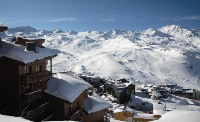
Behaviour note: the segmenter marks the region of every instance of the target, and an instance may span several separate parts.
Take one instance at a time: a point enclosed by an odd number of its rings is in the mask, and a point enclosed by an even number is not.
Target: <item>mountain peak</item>
[[[62,33],[63,31],[59,28],[58,28],[54,30],[53,33]]]
[[[186,38],[190,37],[193,37],[194,35],[194,33],[189,29],[187,29],[178,25],[168,25],[164,26],[162,28],[158,29],[160,31],[167,34],[177,37],[188,37]]]
[[[22,27],[9,28],[8,31],[11,32],[22,32],[27,33],[36,32],[38,31],[34,28],[30,26],[20,26]]]

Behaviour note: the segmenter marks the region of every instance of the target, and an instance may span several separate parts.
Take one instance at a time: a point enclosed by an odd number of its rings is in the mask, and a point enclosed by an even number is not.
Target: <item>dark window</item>
[[[42,72],[42,65],[40,65],[39,68],[39,72]]]
[[[24,71],[25,75],[27,73],[32,73],[32,66],[26,66],[24,67]]]
[[[28,66],[28,73],[32,73],[32,66]]]

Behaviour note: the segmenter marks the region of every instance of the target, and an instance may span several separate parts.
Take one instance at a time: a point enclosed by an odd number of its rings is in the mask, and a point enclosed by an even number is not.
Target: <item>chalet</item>
[[[57,73],[52,79],[50,79],[47,85],[47,89],[45,90],[46,94],[47,97],[50,102],[51,109],[54,116],[53,115],[53,120],[71,120],[82,121],[91,122],[96,121],[94,122],[99,122],[103,121],[105,112],[105,109],[111,106],[111,105],[99,98],[88,96],[88,89],[92,89],[92,85],[91,85],[80,78],[76,76],[72,76],[61,73]]]
[[[113,112],[114,112],[114,119],[117,120],[123,121],[127,118],[129,117],[133,117],[133,115],[135,111],[135,110],[132,109],[126,106],[117,106]]]
[[[120,107],[116,107],[114,111],[114,119],[122,121],[131,122],[147,122],[159,119],[161,117],[160,115],[150,114],[143,113],[139,113],[133,109],[130,108],[126,106],[118,106]]]
[[[117,82],[113,82],[111,83],[107,83],[106,86],[106,91],[111,94],[116,98],[117,98],[119,104],[121,104],[128,103],[131,99],[131,94],[135,94],[135,85],[131,83],[123,83],[119,82],[115,83]]]
[[[84,102],[84,106],[85,114],[83,116],[85,122],[103,122],[104,120],[104,116],[107,111],[106,112],[106,108],[111,107],[112,105],[108,103],[108,102],[97,96],[88,96],[88,97]]]
[[[90,84],[95,88],[96,88],[98,92],[103,92],[104,91],[104,87],[100,87],[105,85],[105,80],[100,78],[100,77],[95,76],[91,75],[80,75],[79,77],[81,78]]]
[[[145,102],[143,100],[136,96],[135,95],[131,95],[131,99],[129,103],[127,105],[132,108],[137,109],[137,110],[141,108],[145,105]]]
[[[56,56],[59,51],[51,49],[44,48],[40,42],[40,45],[36,45],[37,41],[33,42],[27,42],[26,45],[15,44],[2,41],[2,44],[0,54],[2,56],[0,60],[0,67],[1,65],[0,74],[1,78],[0,87],[1,105],[2,114],[5,114],[15,116],[21,116],[30,120],[37,121],[44,120],[51,116],[47,112],[48,107],[49,103],[44,97],[43,92],[46,88],[47,81],[51,78],[52,74],[52,58]],[[48,61],[50,66],[49,70],[47,70],[47,63]]]
[[[196,94],[195,96],[195,90],[191,89],[178,87],[174,87],[171,91],[171,94],[178,96],[185,97],[191,99],[195,99]]]

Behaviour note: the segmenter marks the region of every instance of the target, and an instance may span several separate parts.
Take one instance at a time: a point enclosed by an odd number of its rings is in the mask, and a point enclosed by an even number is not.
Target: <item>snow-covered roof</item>
[[[26,64],[31,62],[35,62],[33,61],[43,59],[45,58],[56,55],[56,54],[60,53],[60,51],[53,49],[46,48],[36,47],[37,52],[35,53],[36,52],[25,51],[26,47],[21,45],[13,44],[5,42],[2,42],[2,46],[0,54],[1,55],[9,58],[12,59],[22,62]]]
[[[199,118],[200,112],[200,111],[187,111],[178,110],[174,111],[171,111],[164,114],[159,120],[153,121],[154,122],[199,122],[200,116]]]
[[[152,95],[156,97],[160,97],[163,96],[159,93],[161,92],[156,91],[152,91]]]
[[[151,119],[155,119],[154,114],[150,114],[142,113],[136,113],[135,115],[134,113],[134,118],[138,118]]]
[[[84,108],[85,110],[88,114],[96,112],[112,106],[112,105],[100,97],[92,96],[88,96],[88,97],[84,102]]]
[[[68,101],[68,102],[72,102],[85,90],[93,86],[90,85],[90,84],[79,78],[76,78],[72,76],[64,74],[58,73],[53,77],[53,78],[48,81],[47,85],[47,89],[44,91],[47,93],[62,99]]]
[[[5,115],[1,115],[0,113],[0,121],[3,122],[14,122],[12,121],[17,122],[31,122],[31,121],[24,119],[25,118],[11,116]]]
[[[127,111],[131,113],[135,113],[137,112],[133,109],[128,107],[129,106],[124,107],[126,106],[119,106],[115,108],[114,113],[122,112]]]

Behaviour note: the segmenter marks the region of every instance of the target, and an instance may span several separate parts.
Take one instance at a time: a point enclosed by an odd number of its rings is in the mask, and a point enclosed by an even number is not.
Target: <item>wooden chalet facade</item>
[[[72,76],[67,75],[65,74],[59,73],[58,76],[54,76],[51,80],[50,79],[47,85],[47,89],[45,90],[46,94],[46,98],[50,101],[50,109],[53,114],[52,120],[58,121],[69,120],[75,121],[92,122],[102,122],[104,121],[104,117],[106,110],[106,108],[110,107],[111,105],[105,101],[101,100],[101,98],[99,102],[99,98],[94,98],[96,97],[89,96],[88,92],[92,87],[91,85],[81,79],[77,79]]]
[[[69,102],[60,98],[47,94],[46,95],[46,96],[48,100],[49,102],[50,100],[50,109],[54,116],[53,116],[52,120],[60,121],[65,120],[75,120],[77,121],[82,120],[82,116],[84,111],[83,108],[84,102],[87,97],[87,90],[86,90],[78,96],[73,102]]]
[[[48,113],[49,103],[44,97],[44,91],[47,87],[46,86],[47,81],[51,78],[52,74],[52,59],[57,53],[49,53],[41,56],[42,51],[40,52],[33,52],[25,51],[26,45],[21,46],[17,46],[13,44],[3,43],[1,50],[1,54],[2,56],[0,60],[0,72],[1,80],[0,84],[1,108],[1,114],[5,114],[15,116],[21,116],[27,119],[35,121],[39,121],[44,120],[50,118],[51,115]],[[50,69],[48,72],[47,67],[47,61],[50,62]],[[32,48],[43,48],[42,44]],[[21,54],[22,51],[25,54]],[[26,60],[30,58],[32,60]],[[38,41],[33,40],[36,42]]]

